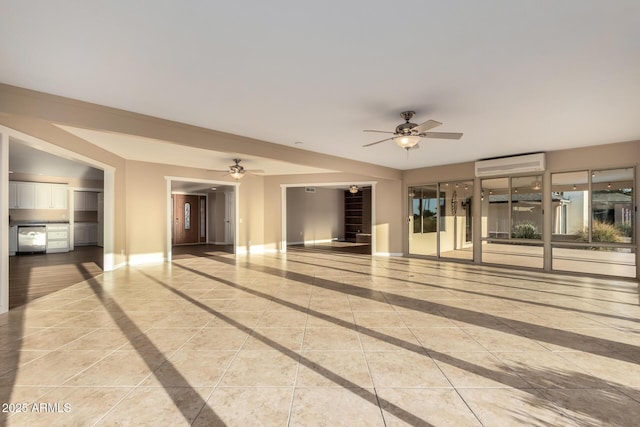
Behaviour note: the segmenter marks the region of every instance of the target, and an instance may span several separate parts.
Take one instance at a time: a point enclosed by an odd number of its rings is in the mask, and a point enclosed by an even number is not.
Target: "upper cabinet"
[[[9,207],[15,209],[35,209],[36,205],[36,183],[31,182],[9,181]]]
[[[90,191],[74,191],[74,211],[98,211],[98,193]]]
[[[67,184],[61,184],[41,183],[31,182],[9,181],[9,209],[67,209]]]
[[[40,183],[36,185],[36,209],[67,209],[68,204],[67,201],[67,185],[61,184],[44,184]]]

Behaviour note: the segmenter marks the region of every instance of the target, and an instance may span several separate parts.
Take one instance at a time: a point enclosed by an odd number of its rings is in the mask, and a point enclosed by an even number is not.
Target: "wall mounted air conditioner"
[[[541,172],[545,170],[545,153],[530,154],[492,159],[482,160],[475,162],[475,173],[476,177],[483,177],[518,174],[533,172]]]

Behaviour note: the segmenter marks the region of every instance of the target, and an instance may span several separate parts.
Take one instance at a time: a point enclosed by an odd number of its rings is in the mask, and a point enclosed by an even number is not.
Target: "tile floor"
[[[637,425],[640,414],[640,310],[637,282],[572,277],[402,258],[373,258],[365,255],[292,251],[286,255],[236,256],[222,254],[203,258],[184,258],[168,264],[122,269],[93,278],[37,300],[0,317],[0,425],[163,425],[308,426],[315,425],[534,426]]]

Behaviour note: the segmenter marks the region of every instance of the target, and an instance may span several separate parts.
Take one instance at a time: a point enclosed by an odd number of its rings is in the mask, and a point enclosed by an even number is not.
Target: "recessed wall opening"
[[[286,219],[283,224],[285,249],[299,251],[321,251],[372,255],[374,234],[372,204],[373,190],[371,184],[324,184],[309,186],[297,186],[285,187],[283,195],[287,205],[283,207],[283,215]]]
[[[92,277],[114,268],[113,243],[113,192],[114,172],[109,168],[44,141],[17,132],[6,130],[9,137],[5,139],[8,171],[1,179],[6,179],[8,202],[6,209],[8,222],[7,247],[0,256],[7,257],[7,279],[1,284],[7,288],[2,294],[7,296],[2,308],[14,308]]]

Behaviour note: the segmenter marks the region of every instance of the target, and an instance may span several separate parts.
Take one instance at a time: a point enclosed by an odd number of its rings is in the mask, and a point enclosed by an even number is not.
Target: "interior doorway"
[[[173,194],[172,199],[173,223],[172,244],[175,245],[206,243],[206,234],[207,230],[206,221],[207,217],[206,196],[186,194]]]
[[[167,178],[169,195],[168,234],[170,236],[168,260],[212,256],[216,254],[229,254],[236,252],[237,218],[236,206],[237,190],[236,185],[211,181],[193,180],[186,178]]]
[[[319,184],[283,187],[283,225],[282,251],[310,251],[337,252],[372,255],[375,239],[373,207],[373,183],[348,184],[344,183],[334,184]]]

